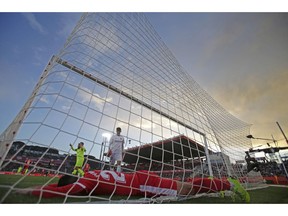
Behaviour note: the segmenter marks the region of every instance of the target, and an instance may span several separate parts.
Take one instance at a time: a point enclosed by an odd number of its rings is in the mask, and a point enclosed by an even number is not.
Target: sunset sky
[[[271,134],[283,146],[287,146],[276,123],[278,121],[288,136],[288,83],[288,13],[266,13],[262,12],[254,13],[205,13],[201,12],[181,13],[173,13],[146,13],[147,17],[158,33],[186,71],[218,102],[231,113],[243,121],[252,124],[251,132],[255,137],[272,138]],[[63,46],[65,41],[80,17],[81,13],[10,13],[0,13],[0,26],[1,30],[0,41],[0,133],[8,126],[20,110],[31,93],[48,61],[52,55],[57,53]],[[266,145],[265,141],[253,140],[254,145]]]
[[[288,54],[288,14],[279,13],[188,13],[186,14],[158,14],[150,15],[151,20],[157,30],[167,45],[172,51],[180,63],[203,88],[231,113],[242,120],[252,124],[251,133],[256,137],[271,138],[272,134],[276,140],[283,139],[279,129],[276,123],[278,121],[287,135],[288,131]],[[267,143],[255,140],[255,145]],[[283,147],[288,145],[282,141]],[[172,33],[177,31],[177,35]],[[168,27],[165,23],[169,23]]]

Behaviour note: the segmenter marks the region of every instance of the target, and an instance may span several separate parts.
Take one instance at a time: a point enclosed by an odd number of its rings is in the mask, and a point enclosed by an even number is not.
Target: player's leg
[[[218,192],[228,190],[230,190],[231,187],[228,181],[221,181],[220,179],[206,178],[198,178],[200,179],[196,179],[192,182],[181,182],[177,181],[177,191],[179,195],[194,195],[200,193]]]
[[[238,180],[230,177],[227,180],[229,181],[231,190],[232,191],[237,195],[239,196],[241,200],[247,203],[251,202],[250,201],[250,196],[249,194],[244,188]]]
[[[250,196],[249,194],[243,187],[237,179],[229,178],[227,180],[223,180],[215,178],[205,178],[203,179],[197,179],[197,180],[193,182],[194,187],[199,187],[199,189],[198,193],[207,193],[216,192],[227,191],[229,190],[234,192],[235,193],[232,198],[233,198],[235,194],[240,197],[241,200],[248,203],[250,202]]]
[[[117,163],[116,172],[121,172],[121,161],[117,160]]]
[[[77,175],[77,173],[78,167],[76,166],[74,166],[74,168],[72,172],[73,175]]]
[[[80,175],[78,176],[82,177],[84,176],[84,172],[80,166],[75,166],[73,171],[72,174],[75,175]]]
[[[116,161],[115,159],[115,155],[112,153],[110,157],[109,166],[110,166],[110,170],[113,171],[114,171],[114,165]]]
[[[84,171],[82,169],[84,162],[84,158],[79,158],[79,159],[78,163],[80,164],[77,164],[79,168],[78,167],[78,172],[81,178],[82,177],[84,176]]]
[[[68,195],[81,195],[86,193],[85,187],[84,189],[83,186],[79,184],[70,184],[60,187],[55,186],[58,184],[54,184],[52,185],[48,185],[44,187],[40,187],[31,191],[31,194],[35,196],[40,196],[40,195],[45,198],[60,197]]]
[[[197,188],[192,186],[194,185],[193,184],[185,182],[176,181],[177,185],[177,195],[185,196],[194,195],[196,194]]]
[[[122,153],[120,152],[115,152],[114,157],[114,158],[116,161],[116,172],[121,172],[121,167],[122,157]]]
[[[76,163],[74,169],[72,173],[73,175],[77,175],[77,173],[81,175],[79,176],[83,176],[84,174],[83,170],[82,169],[83,164],[84,162],[84,158],[79,158],[79,156],[76,160]]]
[[[213,178],[204,178],[202,182],[203,190],[200,192],[218,192],[223,191],[230,190],[231,187],[229,182],[228,181],[224,181],[220,179],[211,177]]]
[[[21,172],[22,175],[23,173],[23,176],[26,172],[27,168],[27,166],[24,166],[24,167]]]
[[[20,166],[17,171],[17,173],[21,173],[21,172],[23,168],[24,167]]]
[[[45,198],[60,197],[68,195],[66,194],[73,195],[77,195],[86,194],[85,186],[84,188],[82,184],[73,183],[76,182],[78,178],[77,177],[69,176],[64,176],[59,179],[58,185],[57,183],[50,184],[45,186],[38,186],[30,188],[20,189],[14,191],[18,194],[40,196]]]
[[[80,166],[77,170],[78,174],[79,172],[80,177],[83,177],[84,176],[84,172],[81,168]]]

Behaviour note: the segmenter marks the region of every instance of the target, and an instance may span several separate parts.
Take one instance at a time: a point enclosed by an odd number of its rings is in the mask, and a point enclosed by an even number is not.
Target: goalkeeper
[[[245,202],[250,202],[250,197],[248,193],[236,179],[229,178],[224,180],[222,180],[215,178],[195,178],[190,182],[182,182],[166,178],[162,178],[155,174],[147,171],[137,171],[133,173],[121,173],[109,170],[95,170],[85,173],[84,177],[79,179],[73,176],[64,176],[60,178],[58,184],[52,184],[45,186],[35,188],[28,190],[20,191],[20,193],[25,194],[31,193],[32,195],[41,196],[48,198],[71,195],[107,195],[111,196],[115,195],[122,196],[134,196],[132,195],[149,197],[166,196],[188,196],[203,193],[210,193],[231,190]]]
[[[71,149],[76,152],[76,163],[74,167],[74,169],[72,173],[74,175],[76,175],[78,173],[80,176],[81,178],[84,174],[84,170],[83,172],[82,167],[84,163],[84,154],[86,151],[85,146],[84,148],[84,143],[82,142],[80,142],[77,149],[74,149],[72,144],[70,144]]]

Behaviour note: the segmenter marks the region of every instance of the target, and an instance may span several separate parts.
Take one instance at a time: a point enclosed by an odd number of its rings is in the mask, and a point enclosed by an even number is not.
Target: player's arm
[[[112,136],[109,142],[108,152],[103,154],[106,155],[104,156],[110,157],[112,153],[111,146],[112,148],[112,144],[114,140],[114,136]]]
[[[124,143],[125,141],[123,136],[122,147],[122,153],[124,150]]]
[[[60,187],[57,187],[57,184],[52,184],[42,187],[40,186],[32,188],[24,189],[17,191],[18,194],[29,194],[35,196],[41,196],[45,198],[62,197],[67,195],[80,195],[84,192],[86,192],[85,187],[81,184],[77,184],[77,182],[75,183]]]
[[[76,149],[74,149],[72,144],[70,144],[71,150],[76,151]]]
[[[104,156],[110,157],[112,154],[112,152],[110,148],[109,147],[108,152],[106,152],[105,151]]]

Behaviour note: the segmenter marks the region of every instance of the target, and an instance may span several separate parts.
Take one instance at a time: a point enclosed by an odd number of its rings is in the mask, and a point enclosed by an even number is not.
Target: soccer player
[[[78,174],[77,173],[82,177],[84,174],[84,170],[83,172],[82,168],[84,161],[84,154],[86,151],[85,146],[84,148],[84,143],[82,142],[80,142],[77,149],[74,149],[72,144],[70,144],[71,149],[76,152],[76,163],[74,167],[74,169],[72,173],[74,175]]]
[[[27,174],[31,161],[30,159],[26,159],[24,166],[24,167],[21,172],[21,174]]]
[[[21,167],[20,165],[17,170],[18,171],[16,172],[20,174],[23,169],[22,165]]]
[[[245,159],[247,164],[247,173],[248,173],[253,170],[256,172],[260,171],[260,168],[259,163],[255,158],[250,156],[248,152],[246,150],[245,154],[246,153]]]
[[[113,167],[115,164],[116,161],[116,170],[117,172],[121,172],[121,164],[123,156],[124,144],[124,138],[121,134],[121,129],[122,128],[118,127],[116,129],[116,135],[113,135],[110,140],[109,143],[109,148],[107,156],[110,156],[110,169],[113,170]]]
[[[52,158],[48,164],[47,168],[48,168],[46,171],[45,175],[48,176],[49,175],[51,171],[49,171],[53,168],[54,164],[54,160]]]
[[[52,184],[23,191],[19,191],[20,193],[25,194],[29,193],[36,196],[40,196],[48,198],[69,195],[106,195],[133,196],[133,195],[149,197],[166,196],[187,196],[194,195],[198,193],[207,193],[231,190],[243,200],[241,201],[250,202],[250,197],[248,193],[236,179],[229,178],[226,180],[222,180],[215,178],[196,178],[189,182],[182,182],[175,180],[166,178],[162,178],[155,174],[147,171],[137,171],[133,173],[123,173],[107,170],[96,170],[85,173],[84,177],[78,179],[76,176],[64,176],[60,178],[58,184]]]

